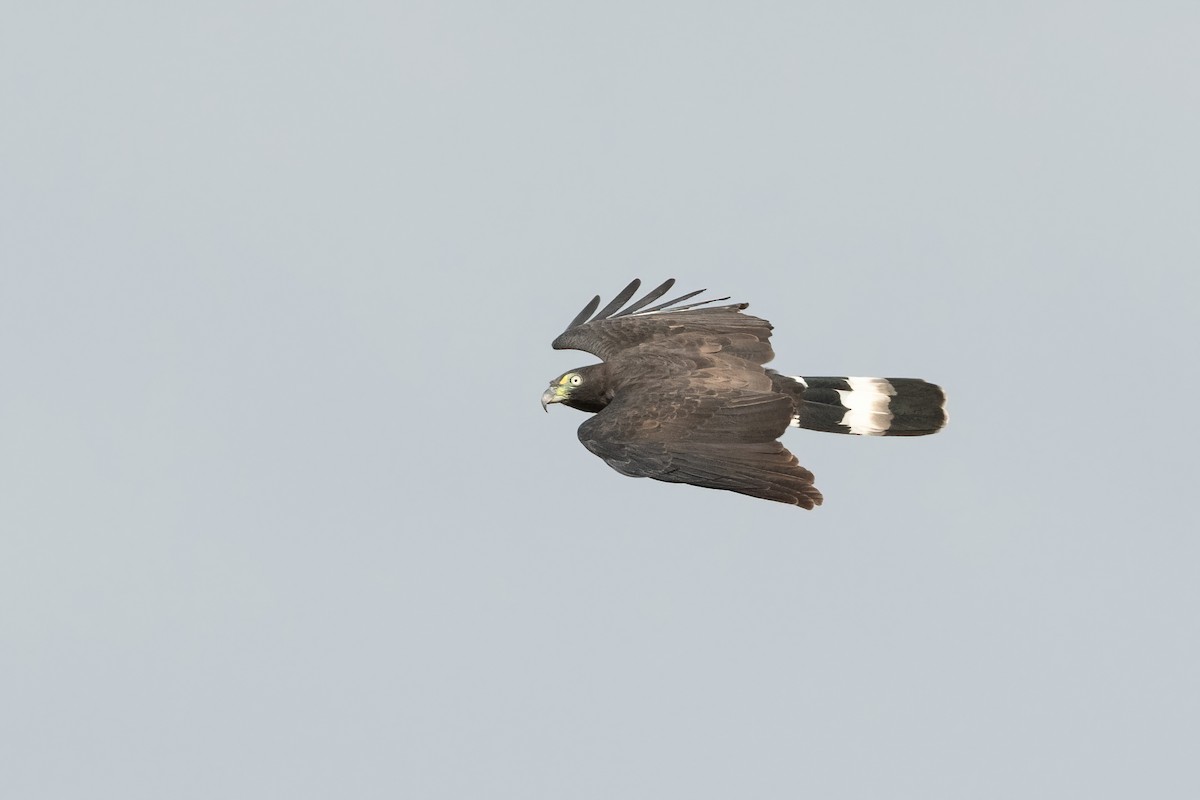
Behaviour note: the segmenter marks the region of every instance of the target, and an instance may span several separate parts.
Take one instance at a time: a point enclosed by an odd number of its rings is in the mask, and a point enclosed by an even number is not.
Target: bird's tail
[[[932,434],[944,427],[947,421],[945,393],[940,387],[920,379],[856,377],[793,377],[771,374],[777,389],[791,394],[796,402],[796,413],[791,424],[796,427],[827,432],[883,436],[914,436]]]

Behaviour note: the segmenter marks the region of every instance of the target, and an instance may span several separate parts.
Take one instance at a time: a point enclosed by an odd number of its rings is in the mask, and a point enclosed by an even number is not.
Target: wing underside
[[[699,347],[708,352],[724,351],[758,364],[766,363],[774,356],[769,343],[771,327],[767,321],[742,313],[748,304],[740,303],[718,306],[710,305],[730,298],[726,297],[686,303],[704,290],[693,291],[657,305],[649,305],[664,295],[675,282],[672,278],[626,307],[640,285],[640,280],[633,281],[599,312],[600,297],[596,296],[552,343],[553,349],[576,349],[586,351],[608,360],[627,350],[647,345],[672,344],[680,348]]]

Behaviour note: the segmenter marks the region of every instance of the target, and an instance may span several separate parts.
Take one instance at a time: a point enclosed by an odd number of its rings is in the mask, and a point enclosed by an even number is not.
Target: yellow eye
[[[569,381],[572,386],[577,386],[581,385],[582,381],[582,377],[578,374],[574,374],[570,376]]]

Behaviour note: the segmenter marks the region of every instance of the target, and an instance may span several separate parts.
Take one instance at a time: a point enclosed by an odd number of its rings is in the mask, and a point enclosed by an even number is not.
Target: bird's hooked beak
[[[558,385],[553,384],[541,395],[541,404],[545,412],[548,412],[548,405],[554,403],[561,403],[565,398],[562,391],[562,387]]]

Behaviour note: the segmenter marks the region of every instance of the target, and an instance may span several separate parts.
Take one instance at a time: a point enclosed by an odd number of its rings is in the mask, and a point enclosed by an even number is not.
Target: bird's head
[[[543,393],[541,400],[543,408],[548,411],[548,404],[558,403],[587,412],[593,413],[602,410],[613,398],[607,379],[608,372],[605,363],[572,370],[562,374],[550,382],[549,388]]]

